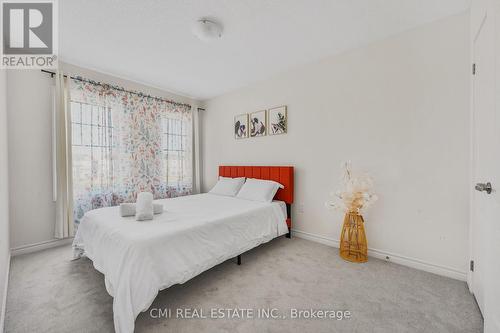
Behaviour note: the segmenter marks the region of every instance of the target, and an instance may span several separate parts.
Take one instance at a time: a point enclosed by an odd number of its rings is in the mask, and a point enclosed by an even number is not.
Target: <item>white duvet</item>
[[[84,250],[85,254],[92,260],[95,268],[105,275],[106,289],[113,298],[114,323],[116,332],[133,332],[135,319],[139,313],[148,309],[159,291],[175,284],[181,284],[210,268],[274,238],[287,233],[286,216],[282,202],[263,203],[209,194],[202,194],[155,201],[164,205],[164,214],[155,215],[153,221],[137,222],[134,217],[120,217],[119,207],[108,207],[87,212],[81,221],[73,245]]]

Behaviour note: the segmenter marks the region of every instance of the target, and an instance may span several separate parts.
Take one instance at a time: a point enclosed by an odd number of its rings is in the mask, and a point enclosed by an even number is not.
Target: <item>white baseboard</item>
[[[463,281],[467,281],[467,276],[466,272],[460,271],[452,268],[423,261],[418,259],[405,256],[385,251],[372,248],[368,248],[368,256],[396,263],[402,265],[420,270],[425,271],[444,276]],[[292,229],[292,235],[301,238],[319,243],[337,248],[339,248],[339,241],[335,239],[298,230]]]
[[[10,264],[11,254],[9,253],[7,261],[7,266],[5,280],[3,297],[2,302],[2,304],[0,316],[0,332],[4,332],[5,322],[6,311],[7,295],[9,279],[10,271]]]
[[[47,241],[22,246],[11,249],[11,255],[14,256],[30,253],[40,251],[46,249],[60,246],[72,243],[73,238],[65,238],[63,239],[55,239]]]

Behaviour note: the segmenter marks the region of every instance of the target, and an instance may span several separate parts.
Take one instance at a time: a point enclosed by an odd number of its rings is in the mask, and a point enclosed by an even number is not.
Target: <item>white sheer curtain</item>
[[[73,151],[74,203],[74,218],[77,225],[86,211],[102,207],[116,205],[122,202],[134,202],[139,191],[150,191],[156,199],[191,194],[193,190],[192,151],[192,114],[190,106],[125,91],[121,88],[80,79],[71,80],[71,98]]]
[[[54,127],[54,136],[53,153],[55,166],[54,171],[54,197],[56,201],[56,211],[55,238],[66,238],[74,235],[73,211],[72,161],[71,130],[71,114],[69,106],[70,97],[68,81],[62,72],[56,72],[56,81],[55,98],[53,119]]]

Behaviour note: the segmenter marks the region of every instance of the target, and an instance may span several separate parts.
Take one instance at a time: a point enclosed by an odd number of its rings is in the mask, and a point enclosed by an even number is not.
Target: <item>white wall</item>
[[[36,71],[9,70],[8,75],[8,111],[9,161],[10,181],[9,188],[11,225],[10,229],[11,241],[11,247],[15,248],[19,246],[36,243],[53,239],[54,233],[55,205],[52,201],[51,133],[51,87],[52,81],[49,76]]]
[[[9,245],[9,232],[8,175],[8,157],[7,132],[6,81],[6,70],[0,70],[0,319],[0,332],[3,331],[3,314],[5,310],[4,307],[5,290],[9,261],[10,250]]]
[[[7,90],[8,96],[9,156],[10,183],[11,245],[13,249],[54,240],[55,205],[52,201],[51,119],[51,94],[50,90],[55,81],[49,75],[38,71],[26,71],[14,70],[8,72],[9,85]],[[173,94],[137,83],[68,64],[61,64],[64,72],[73,75],[79,75],[91,79],[121,86],[131,90],[136,90],[190,104],[196,109],[198,103],[186,97]]]
[[[216,182],[218,165],[292,165],[296,167],[296,187],[293,214],[293,229],[334,240],[340,237],[342,214],[329,212],[324,205],[338,184],[343,160],[352,160],[354,169],[367,171],[375,178],[380,201],[365,214],[369,247],[410,259],[449,270],[449,275],[464,278],[467,265],[469,146],[469,48],[468,44],[469,14],[465,13],[429,24],[382,41],[286,72],[278,76],[206,102],[207,110],[203,117],[204,191]],[[289,134],[238,140],[233,139],[233,116],[280,105],[288,105]],[[303,204],[303,214],[297,208]]]

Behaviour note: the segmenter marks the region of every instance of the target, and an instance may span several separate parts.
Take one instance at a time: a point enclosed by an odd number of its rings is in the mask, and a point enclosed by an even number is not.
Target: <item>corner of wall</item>
[[[10,268],[11,256],[9,251],[6,264],[6,266],[5,281],[2,294],[3,295],[2,300],[1,310],[0,317],[0,332],[4,332],[5,326],[6,311],[7,299],[8,287],[10,271]]]
[[[7,71],[2,69],[0,73],[0,134],[0,183],[4,184],[0,190],[0,279],[0,300],[1,304],[0,313],[0,332],[4,331],[8,285],[10,268],[10,229],[9,200],[8,154],[7,119]]]

